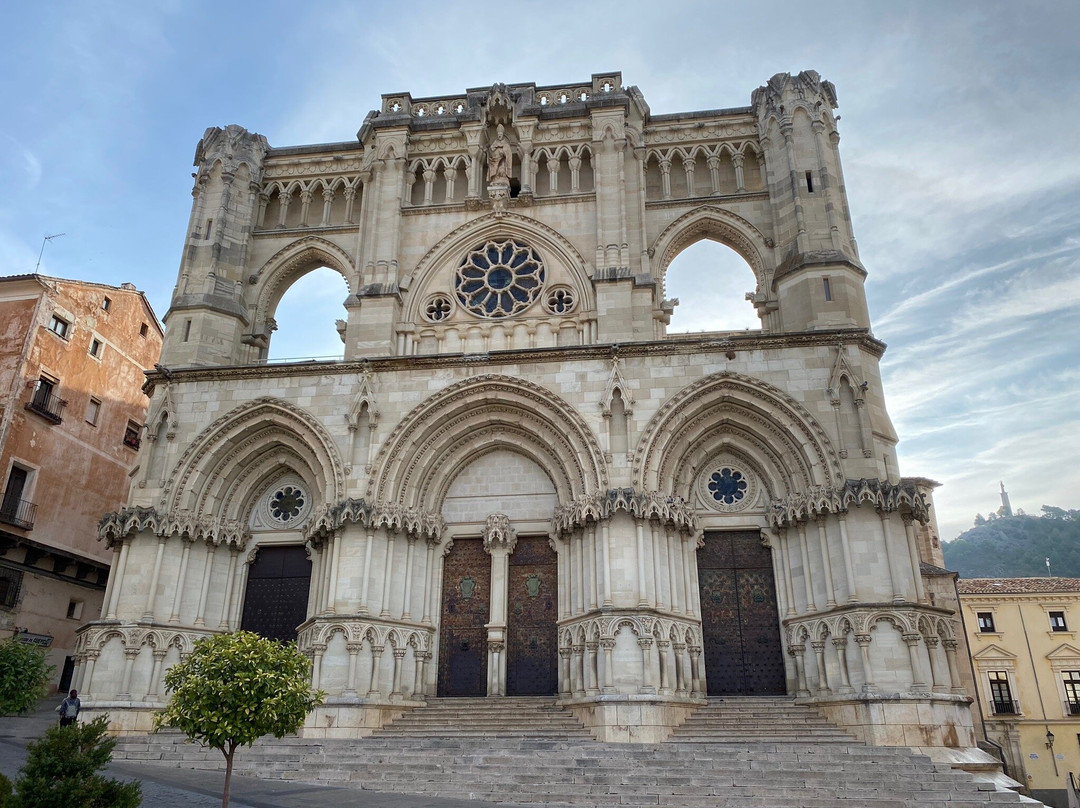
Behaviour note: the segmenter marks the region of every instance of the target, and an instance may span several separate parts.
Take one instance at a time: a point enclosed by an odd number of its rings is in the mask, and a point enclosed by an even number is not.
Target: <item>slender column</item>
[[[690,563],[690,551],[685,537],[680,536],[679,543],[680,557],[684,588],[684,598],[683,602],[684,606],[685,614],[689,616],[696,616],[695,601],[699,594],[693,590]]]
[[[198,604],[197,613],[194,623],[195,626],[205,626],[205,611],[207,598],[212,570],[217,548],[206,543],[206,556]]]
[[[391,692],[391,697],[399,697],[403,696],[401,687],[402,671],[402,661],[406,652],[406,648],[399,648],[395,647],[393,650],[393,688]]]
[[[333,549],[327,597],[327,606],[326,611],[330,614],[335,614],[337,609],[339,573],[340,569],[340,558],[342,539],[342,534],[335,534],[333,538]]]
[[[161,665],[166,653],[166,649],[154,649],[152,653],[153,657],[153,665],[147,691],[144,697],[144,701],[156,700],[159,693],[160,685]]]
[[[599,604],[598,582],[599,564],[596,536],[596,523],[589,523],[585,529],[586,542],[589,564],[589,611],[596,610]]]
[[[689,646],[683,644],[683,666],[687,695],[693,697],[695,688],[694,672],[691,654]]]
[[[785,528],[780,530],[781,542],[782,546],[781,551],[781,557],[784,581],[787,603],[787,617],[794,617],[797,613],[795,605],[790,557],[791,549],[790,531]]]
[[[426,546],[424,575],[425,579],[423,598],[423,609],[421,621],[426,625],[431,625],[430,610],[434,550],[434,546],[431,541],[426,541]]]
[[[674,611],[675,597],[672,584],[672,578],[670,544],[669,537],[670,531],[662,525],[659,528],[659,547],[662,551],[662,556],[659,563],[659,567],[662,580],[663,591],[667,593],[664,603],[668,609]],[[658,602],[662,598],[658,592]]]
[[[222,612],[218,627],[219,629],[228,630],[235,572],[238,553],[235,548],[230,548],[229,553],[229,561],[223,598]]]
[[[101,619],[108,619],[113,595],[115,579],[119,569],[119,563],[122,543],[112,548],[112,557],[110,563],[110,574],[107,579],[106,588],[102,600]]]
[[[323,559],[323,550],[315,545],[310,543],[312,567],[310,579],[307,609],[307,614],[311,616],[319,614],[319,608],[320,582],[322,573]],[[244,566],[250,566],[250,561]]]
[[[710,173],[711,191],[712,195],[716,196],[721,194],[719,173],[719,169],[721,162],[719,157],[715,155],[710,155],[707,159],[707,165]]]
[[[816,666],[817,670],[817,689],[819,693],[832,693],[827,677],[827,669],[825,663],[824,656],[825,640],[819,640],[817,641],[812,641],[811,645],[815,655]]]
[[[390,617],[389,603],[392,584],[392,566],[394,551],[395,538],[393,533],[388,533],[387,548],[384,569],[384,576],[382,585],[380,617],[386,618]]]
[[[557,552],[557,563],[559,587],[558,597],[560,617],[564,619],[571,617],[571,582],[569,558],[570,554],[570,545],[569,540],[560,540]]]
[[[174,595],[173,602],[169,619],[169,623],[175,624],[179,623],[182,602],[192,542],[185,537],[182,540],[182,553],[176,588]]]
[[[379,678],[382,654],[385,646],[370,645],[372,664],[369,688],[367,696],[369,699],[381,697]]]
[[[921,571],[921,567],[913,524],[913,517],[909,514],[904,514],[902,517],[905,528],[906,541],[915,584],[917,600],[921,603],[927,602]]]
[[[570,646],[570,669],[569,673],[571,694],[575,698],[579,698],[585,696],[585,690],[583,682],[583,669],[582,660],[584,649],[584,645],[575,645]]]
[[[822,514],[815,518],[818,532],[820,549],[825,576],[826,594],[826,608],[833,608],[837,606],[831,561],[828,545],[828,538],[826,528],[826,516]]]
[[[692,696],[699,699],[705,695],[705,681],[702,670],[701,659],[701,647],[694,645],[688,647],[691,662],[692,684]]]
[[[700,619],[701,615],[700,606],[700,586],[698,576],[696,549],[696,541],[692,536],[688,538],[688,545],[689,557],[687,561],[690,577],[691,584],[690,585],[691,599],[694,605],[693,616]],[[701,681],[704,682],[704,674]]]
[[[152,621],[154,618],[154,613],[156,596],[160,575],[165,545],[167,538],[166,536],[159,536],[158,541],[153,571],[143,615],[143,621]]]
[[[503,659],[502,659],[505,643],[500,641],[489,641],[488,648],[490,659],[488,670],[487,695],[493,696],[505,695],[505,690],[502,673]]]
[[[925,638],[925,643],[927,647],[929,665],[931,674],[932,690],[937,691],[942,690],[943,684],[939,677],[939,664],[935,662],[936,647],[937,648],[941,639],[937,636],[930,636]]]
[[[570,697],[572,694],[571,681],[571,667],[570,662],[571,648],[567,646],[559,648],[560,666],[560,676],[559,693],[564,697]]]
[[[783,578],[782,561],[782,551],[778,532],[770,532],[769,537],[769,553],[775,584],[778,613],[785,614],[788,608],[785,589],[781,584]]]
[[[744,164],[744,155],[741,153],[732,155],[731,160],[734,169],[736,180],[737,192],[743,192],[746,190],[745,185],[743,168]]]
[[[608,607],[612,606],[612,598],[610,576],[610,560],[611,556],[610,545],[610,537],[609,522],[606,520],[601,523],[602,537],[602,561],[603,583],[603,606]]]
[[[676,685],[675,694],[681,696],[687,695],[689,689],[687,685],[687,675],[684,657],[685,651],[685,644],[676,642],[672,644],[672,649],[674,653],[675,677]]]
[[[351,186],[344,189],[344,194],[346,202],[345,215],[345,224],[353,224],[353,213],[357,188],[356,186]]]
[[[324,189],[322,195],[324,203],[321,224],[324,227],[330,223],[331,212],[334,195],[334,191],[330,189]]]
[[[415,664],[413,690],[411,694],[411,698],[416,699],[424,697],[424,674],[425,662],[430,656],[429,652],[416,651],[414,648],[414,654]]]
[[[873,637],[869,634],[858,634],[854,636],[859,647],[864,681],[861,692],[868,693],[876,692],[877,688],[873,680],[871,660],[869,654],[869,648]]]
[[[958,672],[957,661],[957,641],[952,639],[944,639],[941,644],[945,650],[950,681],[950,691],[955,694],[963,694],[965,691]],[[92,663],[90,669],[92,672]]]
[[[301,192],[300,196],[302,204],[300,220],[300,226],[304,227],[308,227],[308,217],[310,209],[310,205],[313,198],[313,193],[310,189],[306,189]]]
[[[683,613],[685,609],[679,586],[681,577],[678,573],[679,554],[678,549],[678,534],[674,531],[665,531],[667,543],[667,560],[669,587],[672,612],[679,614]]]
[[[240,626],[242,618],[242,611],[245,599],[246,585],[248,579],[251,566],[251,562],[245,560],[243,564],[239,566],[238,570],[236,586],[234,587],[233,602],[229,624],[230,630],[237,630]],[[311,616],[310,610],[306,616]]]
[[[804,574],[805,595],[808,608],[815,612],[820,611],[816,598],[812,572],[808,549],[808,544],[804,524],[800,522],[797,527]]]
[[[578,667],[578,686],[580,690],[580,695],[584,697],[587,691],[586,668],[586,663],[585,644],[574,647],[580,649],[580,653],[576,653],[576,660]]]
[[[407,537],[407,553],[405,573],[405,582],[403,603],[401,617],[402,620],[411,620],[411,601],[414,549],[417,537],[414,535]]]
[[[333,548],[338,539],[334,534],[330,534],[326,540],[321,573],[318,614],[325,614],[327,609],[328,600],[330,596],[330,583],[332,563]]]
[[[923,677],[923,673],[919,658],[918,649],[919,642],[922,638],[920,634],[916,633],[903,634],[902,637],[908,648],[909,659],[913,680],[911,687],[913,691],[923,691],[927,689],[927,685],[922,681]]]
[[[131,700],[131,694],[130,685],[135,661],[140,652],[140,648],[125,648],[123,652],[125,659],[120,691],[117,695],[117,699],[122,700]]]
[[[653,679],[652,668],[652,649],[654,642],[653,637],[639,637],[638,644],[641,650],[643,667],[642,682],[639,692],[645,694],[656,694],[656,687]]]
[[[806,249],[806,230],[802,200],[800,192],[800,184],[797,177],[797,173],[792,134],[793,127],[790,119],[786,118],[781,123],[781,133],[784,139],[793,202],[796,216],[798,249],[802,251]]]
[[[802,696],[808,696],[810,695],[806,679],[804,658],[805,652],[805,644],[800,644],[791,646],[791,653],[795,662],[797,695]]]
[[[847,655],[847,635],[839,637],[834,637],[832,641],[834,647],[837,653],[839,665],[839,671],[841,683],[839,689],[840,694],[847,694],[853,692],[850,682],[850,676]]]
[[[312,690],[319,690],[321,683],[321,665],[326,646],[324,645],[315,645],[311,647],[313,664],[312,669]]]
[[[95,663],[101,652],[97,650],[89,650],[85,652],[85,661],[79,689],[82,694],[82,698],[87,701],[92,699],[92,692],[93,678]]]
[[[346,646],[348,653],[348,670],[346,688],[343,695],[350,696],[356,696],[356,680],[358,664],[358,656],[363,646],[361,642],[355,643],[347,643]]]
[[[579,531],[576,546],[576,552],[572,554],[572,558],[576,557],[576,568],[577,580],[574,589],[576,593],[576,605],[578,614],[583,614],[585,610],[585,574],[583,533]]]
[[[123,579],[125,574],[130,545],[129,541],[123,540],[121,544],[119,559],[115,568],[115,575],[110,582],[112,589],[111,596],[106,615],[106,619],[116,619]]]
[[[857,590],[857,580],[854,574],[853,563],[846,523],[846,514],[841,512],[837,514],[839,523],[841,542],[841,547],[845,566],[846,582],[848,590],[848,603],[854,603],[859,601],[859,596]]]
[[[661,173],[662,187],[662,198],[666,200],[671,198],[671,191],[670,174],[671,162],[668,158],[659,159],[659,168]]]
[[[603,679],[602,692],[605,694],[611,694],[615,692],[615,688],[613,682],[613,650],[615,646],[615,642],[614,638],[601,638],[600,644],[603,654]]]
[[[656,609],[666,611],[662,589],[661,564],[657,534],[661,527],[658,523],[650,520],[650,542],[649,549],[651,564],[651,578],[653,590],[652,600]]]
[[[879,512],[885,549],[885,556],[890,580],[893,592],[892,599],[894,603],[901,603],[905,600],[902,583],[899,578],[899,571],[893,557],[892,543],[889,526],[889,515],[886,511]]]
[[[640,520],[637,520],[635,525],[636,533],[636,556],[637,578],[636,585],[638,597],[638,607],[644,607],[649,606],[646,578],[644,534],[644,526]]]
[[[585,659],[585,686],[587,695],[596,695],[600,692],[598,684],[597,668],[599,643],[596,639],[585,643],[586,658]]]
[[[373,531],[369,530],[366,535],[363,569],[361,580],[360,614],[368,614],[368,600],[369,580],[371,565],[372,548],[374,539]]]
[[[673,691],[670,685],[669,659],[670,641],[664,640],[658,640],[656,643],[657,652],[659,663],[660,685],[659,693],[666,695],[670,695]]]

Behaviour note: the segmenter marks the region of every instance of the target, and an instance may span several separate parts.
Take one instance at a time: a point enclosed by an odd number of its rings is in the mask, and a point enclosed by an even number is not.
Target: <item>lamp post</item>
[[[1055,737],[1048,727],[1045,738],[1046,736],[1046,746],[1050,753],[1053,765],[1055,776],[1059,776],[1059,773],[1054,752],[1054,743]]]

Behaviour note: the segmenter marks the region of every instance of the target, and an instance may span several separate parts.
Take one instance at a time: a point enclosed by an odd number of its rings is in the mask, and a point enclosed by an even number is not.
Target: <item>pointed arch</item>
[[[548,474],[562,503],[607,488],[607,474],[598,440],[581,416],[557,395],[533,383],[521,379],[493,374],[460,381],[433,395],[405,416],[383,445],[375,461],[367,493],[367,501],[423,508],[431,512],[438,512],[449,485],[459,470],[482,452],[503,447],[532,459]]]

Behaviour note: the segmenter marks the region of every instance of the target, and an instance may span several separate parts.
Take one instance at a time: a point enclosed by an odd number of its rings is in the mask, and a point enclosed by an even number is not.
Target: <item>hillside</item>
[[[1025,515],[994,517],[966,531],[954,540],[942,545],[947,569],[958,571],[962,578],[985,577],[1035,577],[1047,575],[1046,558],[1050,558],[1052,575],[1062,577],[1080,577],[1080,511],[1043,506],[1043,514],[1037,517]]]

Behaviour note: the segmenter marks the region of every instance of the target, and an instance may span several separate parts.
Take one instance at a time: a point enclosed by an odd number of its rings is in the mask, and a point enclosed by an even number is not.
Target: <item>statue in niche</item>
[[[509,186],[512,166],[513,153],[510,143],[506,138],[504,124],[499,124],[496,131],[496,138],[488,147],[487,181],[489,185],[502,185]]]

